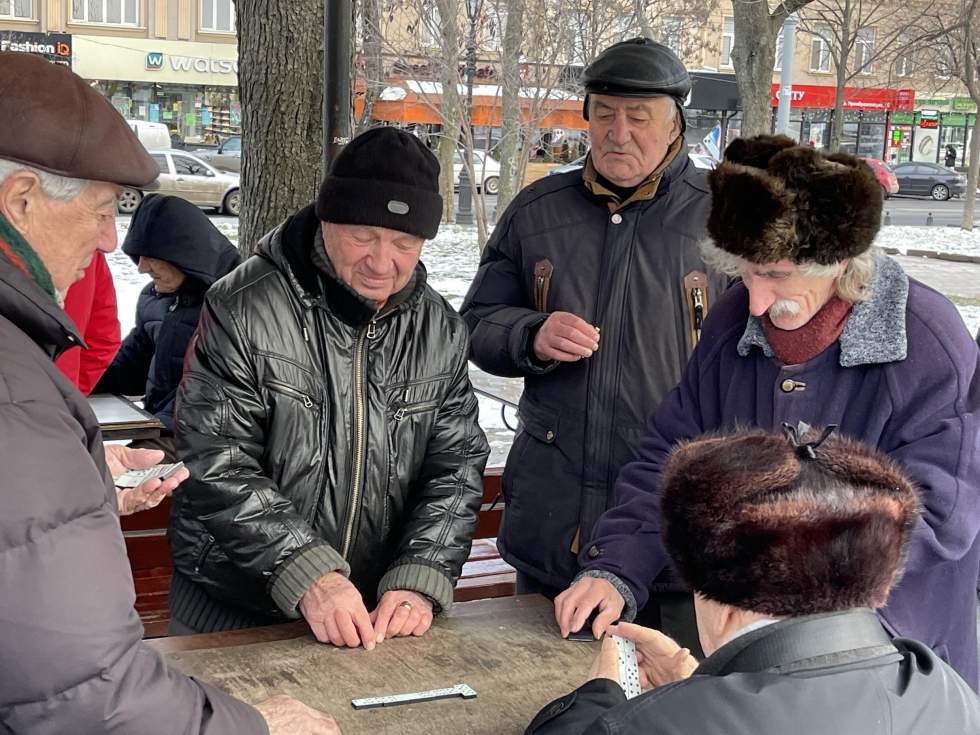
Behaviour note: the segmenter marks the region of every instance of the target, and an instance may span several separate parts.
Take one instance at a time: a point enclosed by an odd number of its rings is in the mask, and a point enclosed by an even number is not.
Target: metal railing
[[[510,431],[516,433],[519,426],[519,417],[516,425],[512,425],[508,420],[506,410],[510,409],[516,414],[519,408],[518,404],[506,398],[486,390],[474,386],[473,389],[475,393],[491,399],[501,404],[501,419],[505,427]]]

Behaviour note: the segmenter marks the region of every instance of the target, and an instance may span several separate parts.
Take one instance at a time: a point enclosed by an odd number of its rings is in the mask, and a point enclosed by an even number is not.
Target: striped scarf
[[[57,298],[55,288],[48,270],[40,258],[23,237],[0,212],[0,255],[6,256],[10,263],[34,281],[53,298]]]

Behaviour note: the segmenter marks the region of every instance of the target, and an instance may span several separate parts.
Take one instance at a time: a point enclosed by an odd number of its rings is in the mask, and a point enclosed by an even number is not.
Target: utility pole
[[[792,97],[793,63],[795,47],[795,37],[798,21],[795,15],[791,14],[785,19],[782,29],[783,40],[781,76],[776,126],[775,134],[786,134],[789,125]]]
[[[353,15],[352,0],[324,0],[324,30],[323,79],[324,87],[323,104],[323,152],[320,181],[326,176],[332,162],[340,151],[350,140],[352,133],[352,97],[351,93],[352,73],[352,43]]]
[[[460,189],[456,214],[456,223],[471,225],[474,221],[472,202],[471,181],[469,172],[473,167],[472,151],[473,87],[476,65],[476,21],[479,16],[482,0],[465,0],[467,17],[469,22],[466,53],[465,72],[467,91],[465,113],[465,120],[470,138],[470,145],[464,145],[463,165],[460,173],[459,184]]]

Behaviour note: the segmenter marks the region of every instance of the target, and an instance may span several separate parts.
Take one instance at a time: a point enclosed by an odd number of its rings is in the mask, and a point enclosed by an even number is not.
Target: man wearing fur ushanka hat
[[[662,478],[662,517],[664,544],[679,575],[694,592],[700,641],[708,657],[698,665],[686,650],[658,631],[624,622],[609,631],[636,643],[642,683],[658,687],[627,702],[621,685],[616,644],[607,636],[587,684],[542,710],[527,732],[536,735],[586,733],[751,733],[755,735],[864,735],[885,730],[894,735],[921,734],[924,722],[936,733],[980,733],[980,701],[965,682],[928,647],[914,640],[892,638],[873,611],[883,605],[900,577],[919,512],[915,488],[902,470],[888,458],[858,442],[811,429],[785,425],[783,436],[758,429],[706,436],[677,446],[667,462]]]
[[[712,240],[703,247],[707,260],[743,280],[717,301],[680,384],[667,396],[649,422],[637,459],[624,467],[616,483],[617,504],[600,519],[581,574],[606,579],[606,591],[565,601],[572,630],[597,606],[604,610],[595,627],[601,628],[622,614],[628,619],[646,604],[650,590],[675,587],[660,540],[659,478],[668,452],[679,442],[709,431],[740,425],[776,429],[784,422],[839,426],[841,433],[876,447],[902,466],[921,488],[924,511],[912,534],[907,573],[878,614],[890,632],[926,642],[977,690],[976,582],[980,565],[980,454],[977,450],[977,416],[980,411],[980,353],[953,305],[938,293],[907,276],[898,263],[871,246],[880,223],[881,191],[872,173],[862,161],[842,153],[826,155],[782,137],[761,136],[731,143],[724,161],[709,177],[714,197],[708,227]]]

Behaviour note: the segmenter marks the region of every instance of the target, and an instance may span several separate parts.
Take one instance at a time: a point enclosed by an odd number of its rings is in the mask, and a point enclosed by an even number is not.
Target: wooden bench
[[[147,638],[165,636],[169,622],[169,608],[168,599],[172,568],[172,560],[165,535],[170,509],[169,499],[156,508],[122,518],[122,525],[136,591],[136,608],[143,622]],[[484,476],[484,496],[473,547],[457,584],[454,597],[457,602],[513,595],[515,588],[515,570],[500,558],[495,544],[503,509],[502,499],[496,506],[491,507],[500,490],[501,468],[488,468]]]

